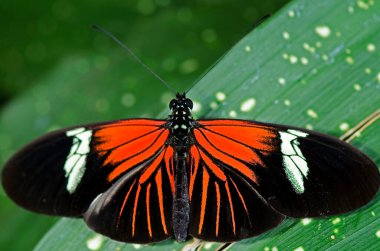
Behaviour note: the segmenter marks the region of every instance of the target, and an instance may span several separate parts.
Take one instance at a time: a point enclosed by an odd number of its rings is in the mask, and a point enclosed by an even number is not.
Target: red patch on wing
[[[99,154],[101,156],[107,156],[103,165],[112,165],[117,167],[108,175],[108,181],[112,181],[120,175],[131,168],[153,157],[163,148],[170,132],[162,126],[166,123],[165,121],[141,119],[134,120],[127,120],[101,126],[100,129],[94,132],[95,149]],[[152,165],[151,171],[159,164],[156,160]],[[157,158],[162,160],[164,154],[160,154]]]

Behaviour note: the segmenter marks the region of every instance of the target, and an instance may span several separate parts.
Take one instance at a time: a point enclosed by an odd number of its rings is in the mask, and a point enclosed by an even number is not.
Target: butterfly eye
[[[194,108],[193,107],[193,103],[192,100],[188,99],[186,99],[185,102],[186,106],[190,109]]]
[[[172,99],[169,104],[169,109],[173,109],[173,107],[177,105],[177,103],[175,99]]]

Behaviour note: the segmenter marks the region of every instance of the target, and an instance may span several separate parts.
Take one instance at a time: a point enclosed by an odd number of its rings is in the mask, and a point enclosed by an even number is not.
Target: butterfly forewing
[[[96,157],[91,153],[90,149],[92,134],[92,130],[86,127],[80,127],[51,133],[35,141],[28,145],[12,157],[6,164],[3,170],[2,181],[5,190],[10,197],[21,206],[27,209],[38,212],[48,214],[70,216],[78,216],[82,214],[91,202],[98,194],[109,186],[105,179],[98,181],[97,176],[106,170],[101,170],[101,163],[98,162]]]
[[[271,206],[281,213],[293,217],[306,217],[332,215],[351,211],[367,203],[379,189],[380,177],[376,165],[366,156],[348,144],[332,137],[303,129],[292,127],[238,120],[204,120],[199,122],[199,127],[194,130],[195,139],[210,156],[214,156],[221,162],[220,167],[226,166],[226,169],[237,174],[241,178],[251,185]]]
[[[3,170],[2,181],[4,188],[9,196],[22,207],[34,211],[47,214],[69,216],[79,216],[85,212],[93,200],[101,193],[105,191],[120,178],[121,174],[131,171],[137,166],[150,158],[155,154],[149,145],[145,145],[145,139],[154,134],[155,138],[150,143],[167,140],[167,130],[162,127],[166,121],[139,119],[131,119],[100,124],[75,127],[50,133],[26,146],[12,157],[6,164]],[[134,147],[139,149],[140,154],[130,150]],[[125,162],[133,163],[125,168]]]

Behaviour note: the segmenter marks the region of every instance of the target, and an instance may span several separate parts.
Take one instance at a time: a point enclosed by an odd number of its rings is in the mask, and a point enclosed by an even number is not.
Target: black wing
[[[205,149],[208,147],[202,143],[197,145],[193,145],[191,149],[189,162],[190,170],[189,190],[190,206],[190,219],[189,234],[197,238],[209,241],[227,242],[231,242],[257,235],[258,235],[278,225],[284,220],[284,216],[275,210],[259,195],[255,189],[240,176],[234,172],[229,170],[229,166],[219,161],[218,157],[213,155]]]
[[[248,121],[234,120],[202,120],[194,130],[194,138],[198,146],[216,167],[231,181],[241,180],[241,186],[237,185],[243,195],[251,186],[253,198],[257,196],[261,198],[278,212],[287,216],[299,218],[333,215],[348,212],[358,208],[369,202],[377,192],[380,182],[380,175],[377,167],[366,155],[350,145],[333,137],[299,128]],[[208,166],[204,165],[203,170],[210,172]],[[208,192],[210,188],[201,190],[202,193]],[[254,204],[252,209],[248,207],[252,211],[256,210]],[[240,197],[235,193],[235,199]],[[212,195],[214,201],[216,196]],[[210,187],[214,186],[211,182]]]
[[[142,119],[130,119],[101,124],[76,127],[51,133],[31,143],[14,155],[5,165],[2,175],[2,183],[7,194],[19,205],[29,210],[46,214],[79,217],[85,214],[85,219],[92,228],[114,239],[133,242],[150,242],[162,240],[171,236],[171,213],[173,173],[167,166],[173,151],[165,146],[169,133],[165,126],[165,121]],[[149,222],[148,215],[154,215]]]

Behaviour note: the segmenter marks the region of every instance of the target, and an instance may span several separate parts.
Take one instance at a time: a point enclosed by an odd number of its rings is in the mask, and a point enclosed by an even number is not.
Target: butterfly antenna
[[[170,90],[174,93],[177,93],[177,91],[165,81],[157,74],[147,65],[125,44],[122,42],[111,33],[108,31],[96,25],[92,25],[91,27],[96,30],[102,33],[110,38],[115,42],[118,44],[128,52],[133,58],[149,72],[154,76]]]

